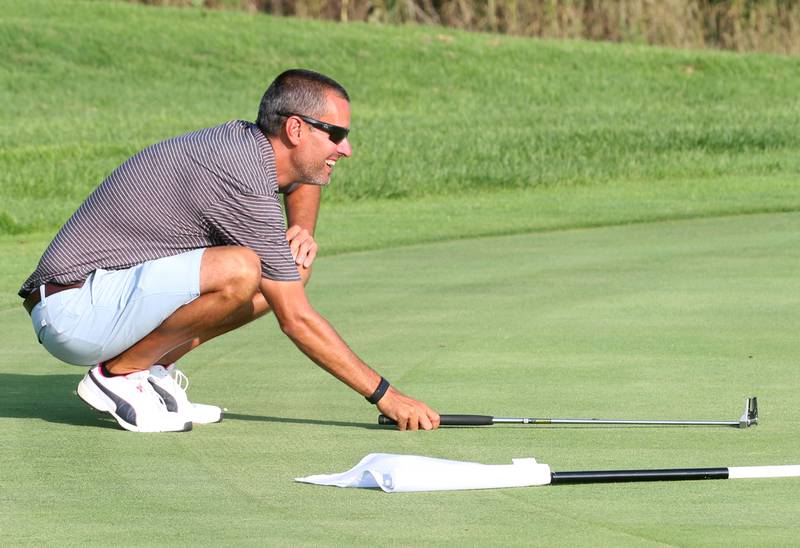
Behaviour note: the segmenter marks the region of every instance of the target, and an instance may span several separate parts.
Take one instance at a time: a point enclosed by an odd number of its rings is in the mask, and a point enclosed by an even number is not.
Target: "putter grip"
[[[440,424],[443,426],[488,426],[493,424],[493,416],[477,415],[440,415]],[[378,424],[383,425],[396,425],[395,421],[383,415],[379,415],[378,420]]]

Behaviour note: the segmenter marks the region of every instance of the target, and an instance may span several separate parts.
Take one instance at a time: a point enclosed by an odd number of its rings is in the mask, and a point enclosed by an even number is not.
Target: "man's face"
[[[352,156],[352,149],[347,136],[337,144],[326,131],[317,128],[302,120],[301,124],[302,140],[296,150],[295,163],[296,175],[299,182],[324,186],[330,183],[330,178],[335,165],[341,157],[348,157]],[[327,94],[327,112],[317,120],[332,125],[349,128],[350,122],[350,107],[348,101],[333,94]]]

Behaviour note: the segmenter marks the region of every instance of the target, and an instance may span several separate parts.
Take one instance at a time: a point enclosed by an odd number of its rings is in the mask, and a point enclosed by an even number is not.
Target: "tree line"
[[[800,53],[800,0],[137,0],[149,4],[190,5],[212,8],[243,9],[279,15],[347,21],[361,21],[385,24],[409,24],[437,25],[467,30],[546,38],[577,39],[639,43],[686,48],[714,48],[738,51],[760,51],[793,54]]]

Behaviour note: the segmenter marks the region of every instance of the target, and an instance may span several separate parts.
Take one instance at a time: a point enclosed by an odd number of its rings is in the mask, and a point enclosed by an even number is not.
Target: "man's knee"
[[[201,269],[201,293],[220,291],[226,293],[237,300],[247,301],[253,298],[259,288],[261,277],[261,264],[260,259],[256,253],[246,247],[227,246],[208,248],[204,254]]]

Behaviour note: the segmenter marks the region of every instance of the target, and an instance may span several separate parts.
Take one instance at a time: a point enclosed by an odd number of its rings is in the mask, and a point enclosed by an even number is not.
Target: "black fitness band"
[[[365,397],[369,403],[373,404],[373,405],[378,403],[380,399],[384,396],[390,385],[390,383],[383,377],[381,377],[380,383],[374,392],[369,397]]]

